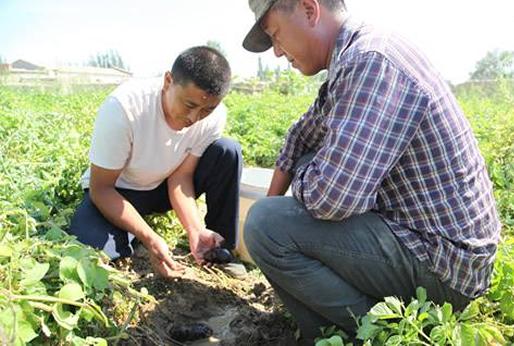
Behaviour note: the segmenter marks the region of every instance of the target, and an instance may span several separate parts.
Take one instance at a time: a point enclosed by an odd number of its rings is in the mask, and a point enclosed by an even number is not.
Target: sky
[[[261,54],[246,52],[240,44],[255,20],[246,0],[50,0],[0,0],[0,56],[9,63],[19,58],[45,66],[57,66],[65,64],[81,65],[97,53],[110,49],[116,49],[136,76],[158,76],[171,67],[172,62],[179,53],[188,47],[205,44],[210,40],[219,42],[232,67],[234,74],[244,77],[255,76],[259,57],[272,69],[276,66],[287,67],[285,58],[275,59],[271,50]],[[396,31],[422,49],[447,80],[456,83],[465,81],[473,70],[477,61],[494,49],[514,51],[514,0],[434,0],[428,1],[406,0],[346,0],[348,10],[353,16],[382,27]]]

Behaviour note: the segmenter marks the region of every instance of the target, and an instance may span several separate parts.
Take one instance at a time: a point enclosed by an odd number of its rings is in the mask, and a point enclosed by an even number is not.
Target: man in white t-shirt
[[[165,72],[164,79],[134,80],[122,84],[109,95],[99,109],[92,138],[90,154],[91,165],[80,181],[86,193],[72,220],[69,233],[77,236],[79,241],[103,250],[113,259],[130,256],[133,252],[132,242],[136,238],[148,249],[154,270],[166,277],[175,276],[185,269],[170,257],[168,245],[143,219],[143,215],[174,209],[188,235],[191,252],[198,264],[203,264],[206,251],[221,246],[231,249],[235,246],[238,221],[238,199],[242,160],[240,145],[221,136],[226,119],[226,108],[220,102],[229,90],[231,71],[227,61],[217,50],[202,46],[188,49],[177,57],[170,72]],[[203,192],[206,196],[207,212],[204,225],[194,202]]]

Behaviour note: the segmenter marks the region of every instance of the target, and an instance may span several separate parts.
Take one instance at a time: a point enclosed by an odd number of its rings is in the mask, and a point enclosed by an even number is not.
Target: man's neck
[[[328,25],[329,45],[327,51],[327,55],[325,59],[325,69],[329,69],[332,57],[336,44],[341,28],[348,18],[349,17],[348,12],[344,11],[336,14],[332,14],[327,24]]]

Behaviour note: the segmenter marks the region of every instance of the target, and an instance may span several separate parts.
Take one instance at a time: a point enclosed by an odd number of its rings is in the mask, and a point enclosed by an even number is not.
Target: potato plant
[[[64,233],[82,193],[78,181],[88,162],[89,143],[96,110],[111,89],[77,90],[64,94],[57,90],[15,89],[0,86],[0,343],[26,344],[85,345],[115,343],[124,335],[124,328],[139,317],[128,311],[142,299],[153,299],[144,292],[136,292],[128,279],[108,265],[105,257],[98,252],[82,245]],[[457,91],[459,101],[474,130],[495,189],[495,196],[504,226],[503,237],[496,261],[491,288],[486,296],[475,300],[463,313],[455,313],[449,305],[438,306],[427,300],[421,288],[418,296],[408,304],[392,297],[380,302],[365,316],[358,319],[358,339],[366,345],[388,344],[439,345],[505,344],[514,342],[512,324],[514,320],[514,243],[512,231],[514,226],[514,91],[509,85],[502,85],[495,91],[484,96],[477,90]],[[225,134],[241,141],[246,166],[272,167],[289,127],[308,107],[315,97],[315,88],[306,88],[305,81],[293,80],[291,75],[258,95],[233,92],[224,100],[229,112]],[[148,222],[162,230],[172,245],[188,247],[177,221],[168,215],[147,217]],[[335,328],[327,328],[318,345],[342,345],[349,342],[345,334]],[[124,304],[112,304],[115,300]]]

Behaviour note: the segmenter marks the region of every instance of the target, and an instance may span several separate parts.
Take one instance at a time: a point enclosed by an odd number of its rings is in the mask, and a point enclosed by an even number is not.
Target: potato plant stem
[[[48,296],[24,295],[9,294],[11,293],[4,290],[2,290],[2,293],[9,297],[11,301],[19,301],[24,300],[34,302],[43,302],[58,303],[70,305],[91,310],[97,317],[100,320],[107,326],[109,325],[109,321],[102,311],[93,305],[65,299]]]

